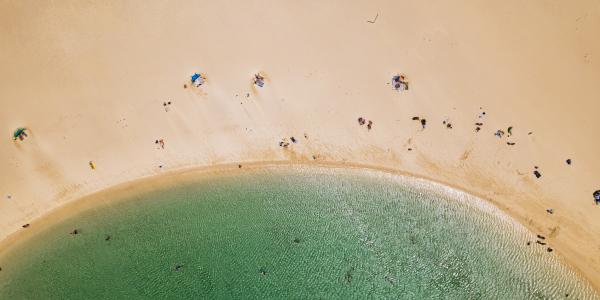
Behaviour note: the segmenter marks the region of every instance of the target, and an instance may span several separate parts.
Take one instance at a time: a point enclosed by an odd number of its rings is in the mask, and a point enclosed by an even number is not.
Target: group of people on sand
[[[395,90],[401,91],[408,90],[408,82],[405,75],[403,74],[399,74],[392,77],[392,85]]]
[[[546,238],[544,236],[537,234],[537,237],[536,244],[543,246],[546,246],[547,244],[545,240]],[[547,247],[547,252],[553,252],[553,249],[551,247]],[[529,240],[527,243],[528,246],[532,244],[531,243]]]
[[[290,142],[289,142],[288,141],[288,138],[281,138],[283,139],[279,142],[279,146],[284,148],[288,148],[286,147],[290,146]],[[289,139],[289,141],[291,141],[291,143],[295,143],[294,144],[298,143],[298,140],[293,136],[292,135]],[[305,133],[305,138],[307,138],[307,136]]]
[[[411,120],[415,121],[419,121],[421,125],[422,129],[425,129],[427,124],[427,120],[424,118],[422,118],[418,116],[415,116],[411,118],[413,119]]]
[[[169,102],[163,102],[163,106],[165,110],[165,112],[168,112],[171,105],[172,104],[171,101],[167,101]]]
[[[206,76],[200,73],[194,73],[191,77],[191,84],[196,87],[200,87],[202,85],[206,82]],[[258,73],[257,72],[254,76],[253,83],[259,87],[263,87],[265,83],[265,78],[262,74]],[[184,88],[187,88],[187,85],[184,85]]]
[[[402,91],[404,90],[408,90],[408,83],[405,75],[396,75],[392,77],[392,84],[394,89]],[[494,134],[497,138],[510,137],[513,135],[513,126],[509,126],[506,132],[499,128]],[[415,115],[411,120],[420,122],[422,129],[426,128],[427,123],[426,119]],[[600,190],[597,190],[592,194],[596,205],[600,205]],[[542,177],[541,173],[538,166],[534,166],[533,175],[538,179]],[[483,122],[475,122],[475,132],[479,132],[483,126]],[[442,123],[449,129],[453,128],[452,124],[447,117]],[[483,119],[487,116],[485,111],[481,111],[478,116],[479,119]],[[360,126],[365,125],[366,119],[359,117],[358,122]],[[516,142],[507,141],[506,144],[510,146],[516,145]],[[571,165],[572,161],[570,158],[566,160],[567,165]],[[549,208],[549,213],[552,214],[553,210]],[[534,132],[528,132],[529,136]],[[481,106],[480,109],[484,109]],[[553,250],[550,249],[549,252]],[[369,130],[370,126],[368,126]]]
[[[155,140],[155,144],[160,146],[162,148],[160,149],[164,149],[165,145],[164,139],[160,138],[162,139]]]
[[[369,131],[371,130],[373,125],[373,121],[372,120],[368,120],[362,117],[360,117],[359,116],[358,121],[359,126],[363,126],[363,125],[367,124],[367,128]]]

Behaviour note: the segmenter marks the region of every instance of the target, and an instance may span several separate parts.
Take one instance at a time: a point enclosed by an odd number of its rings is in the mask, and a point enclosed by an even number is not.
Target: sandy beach
[[[253,1],[211,2],[193,1],[53,2],[27,1],[0,1],[0,67],[1,126],[5,137],[0,144],[0,237],[5,247],[25,232],[45,223],[40,219],[51,211],[71,209],[78,198],[144,177],[154,177],[184,169],[243,165],[267,162],[363,166],[422,177],[461,189],[493,203],[535,233],[544,235],[554,252],[600,290],[600,206],[595,206],[592,193],[600,188],[600,157],[598,153],[600,126],[594,116],[600,109],[600,40],[600,5],[596,2],[501,1],[421,2],[376,1],[279,2]],[[394,90],[390,79],[396,74],[406,74],[409,90]],[[201,87],[192,87],[189,76],[200,72],[207,80]],[[13,130],[25,126],[28,137],[13,142]],[[252,84],[257,72],[266,77],[263,88]],[[361,117],[372,122],[371,130],[357,121]]]

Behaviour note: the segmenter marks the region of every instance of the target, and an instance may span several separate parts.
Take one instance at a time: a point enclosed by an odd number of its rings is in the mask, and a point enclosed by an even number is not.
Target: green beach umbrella
[[[26,128],[18,128],[14,131],[13,136],[13,140],[16,140],[20,136],[25,133]]]

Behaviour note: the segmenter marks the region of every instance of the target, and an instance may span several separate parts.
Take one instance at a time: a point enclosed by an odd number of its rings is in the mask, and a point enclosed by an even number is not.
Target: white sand
[[[600,123],[597,116],[600,109],[600,5],[594,0],[570,2],[509,0],[505,1],[416,1],[408,3],[401,1],[268,1],[111,1],[0,1],[0,126],[5,137],[0,143],[0,239],[24,230],[21,226],[74,199],[133,179],[186,167],[266,161],[312,162],[314,154],[319,162],[358,163],[412,174],[451,185],[487,199],[536,232],[547,236],[555,252],[600,289],[600,206],[594,206],[592,192],[600,187]],[[390,78],[398,72],[407,74],[411,89],[400,93],[390,88]],[[182,88],[194,71],[206,74],[208,82],[199,89]],[[21,143],[10,140],[13,130],[22,125],[30,129],[30,137]],[[253,88],[251,79],[257,71],[267,76],[265,88]],[[300,141],[286,149],[279,147],[280,139],[293,136]],[[492,134],[513,125],[513,136],[499,139]],[[375,122],[371,131],[357,124],[358,116]],[[425,117],[429,124],[423,132],[413,116]],[[532,173],[535,164],[543,175],[537,180]],[[454,129],[446,129],[441,122],[448,117]],[[153,142],[163,137],[166,149],[161,149]],[[474,122],[484,122],[481,132],[476,134]],[[173,101],[167,113],[162,105],[165,101]],[[87,164],[91,159],[98,165],[94,171]],[[554,208],[554,215],[546,214],[545,208]],[[376,23],[368,23],[379,13]],[[485,119],[477,118],[485,110]]]

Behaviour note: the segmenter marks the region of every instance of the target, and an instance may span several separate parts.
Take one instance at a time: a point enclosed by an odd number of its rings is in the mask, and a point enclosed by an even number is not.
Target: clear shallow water
[[[84,212],[48,229],[2,257],[0,277],[0,299],[35,299],[178,298],[182,299],[215,298],[376,298],[517,299],[566,299],[596,299],[593,291],[539,245],[526,246],[528,240],[535,241],[535,236],[489,205],[462,193],[422,181],[370,171],[348,171],[309,168],[292,170],[276,169],[249,171],[217,179],[202,179],[173,188],[151,192]],[[80,229],[80,235],[69,235],[74,228]]]

